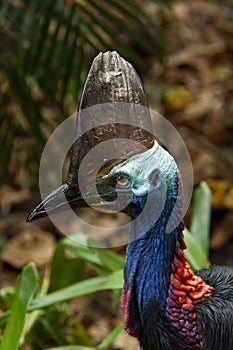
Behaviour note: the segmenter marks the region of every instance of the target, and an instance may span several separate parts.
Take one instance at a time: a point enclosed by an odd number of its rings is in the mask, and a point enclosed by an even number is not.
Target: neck
[[[130,335],[138,336],[143,323],[143,316],[150,302],[154,300],[158,301],[165,313],[166,309],[166,304],[170,283],[172,265],[174,258],[174,253],[177,242],[179,228],[168,234],[163,233],[164,227],[161,217],[152,228],[144,234],[142,234],[137,239],[133,240],[128,244],[124,273],[124,285],[122,303],[124,315],[125,328]],[[133,223],[131,229],[130,236],[135,235],[135,228]],[[139,224],[136,225],[138,229]]]
[[[129,335],[138,336],[143,325],[144,319],[144,315],[150,304],[154,301],[160,304],[162,311],[181,335],[185,336],[194,346],[194,348],[200,348],[202,339],[202,335],[196,336],[192,330],[197,329],[197,323],[194,305],[200,301],[205,297],[211,294],[211,287],[207,285],[198,277],[194,275],[185,259],[183,251],[185,244],[183,238],[183,223],[178,224],[176,228],[170,233],[166,233],[167,216],[165,211],[160,217],[153,226],[153,227],[139,236],[136,232],[137,239],[131,241],[128,246],[125,264],[124,277],[125,282],[123,290],[122,305],[124,313],[124,326]],[[140,231],[143,225],[133,223],[131,229],[130,235],[135,237],[135,231]],[[185,321],[180,323],[180,319]]]

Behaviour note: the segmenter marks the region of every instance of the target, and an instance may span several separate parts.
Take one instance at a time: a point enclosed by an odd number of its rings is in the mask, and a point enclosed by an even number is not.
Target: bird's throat
[[[137,239],[129,243],[125,262],[124,275],[124,284],[122,302],[122,306],[124,314],[124,326],[127,332],[133,336],[138,336],[144,321],[144,315],[150,303],[156,300],[165,314],[167,305],[167,301],[175,250],[177,243],[179,229],[175,229],[172,233],[166,234],[162,231],[164,226],[161,221],[162,217],[149,231],[142,235]]]

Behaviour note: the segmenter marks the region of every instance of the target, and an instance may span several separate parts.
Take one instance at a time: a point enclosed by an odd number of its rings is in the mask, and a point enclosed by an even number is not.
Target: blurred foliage
[[[0,62],[0,84],[1,88],[0,99],[0,137],[2,145],[0,152],[0,182],[11,180],[20,168],[25,168],[32,176],[37,176],[41,151],[47,138],[57,123],[75,111],[84,81],[92,60],[100,51],[111,50],[116,50],[133,64],[142,73],[149,70],[147,57],[163,61],[165,42],[164,43],[163,10],[168,7],[168,0],[147,0],[147,7],[144,2],[132,0],[111,0],[107,1],[81,0],[72,1],[66,0],[49,0],[45,1],[31,0],[15,0],[11,1],[3,0],[0,6],[0,47],[1,51]]]
[[[211,212],[211,192],[208,186],[205,182],[202,182],[196,190],[195,190],[193,198],[193,205],[191,221],[190,226],[190,231],[186,227],[184,231],[184,236],[187,247],[185,254],[186,258],[189,262],[193,270],[198,270],[204,268],[208,268],[210,263],[208,259],[209,251],[210,220]]]
[[[22,271],[18,280],[15,291],[8,288],[0,290],[0,303],[1,309],[9,309],[0,316],[0,327],[4,329],[2,340],[0,347],[1,350],[15,349],[26,340],[33,346],[33,349],[46,349],[48,344],[65,345],[79,344],[83,346],[78,349],[83,349],[88,346],[94,345],[82,325],[78,322],[74,323],[71,319],[67,308],[65,302],[73,298],[103,290],[121,290],[123,281],[122,278],[123,258],[115,253],[106,249],[93,247],[93,242],[85,236],[79,233],[74,235],[70,238],[64,238],[57,245],[51,264],[49,280],[45,278],[36,285],[34,280],[37,273],[35,266],[32,264],[27,265]],[[122,324],[119,324],[97,348],[93,346],[93,349],[107,349],[109,345],[122,330]],[[99,275],[88,279],[86,270],[88,264]]]
[[[54,344],[50,350],[100,350],[107,349],[123,329],[122,323],[118,324],[97,347],[90,338],[81,322],[73,319],[69,313],[68,301],[74,298],[99,291],[112,290],[118,293],[121,291],[123,283],[123,258],[112,251],[102,248],[97,248],[96,243],[81,233],[76,233],[71,237],[60,240],[57,245],[50,267],[50,275],[48,279],[44,277],[36,285],[37,271],[33,263],[28,265],[21,272],[15,289],[4,288],[0,292],[0,307],[4,311],[0,317],[0,327],[3,331],[0,350],[18,349],[18,345],[27,341],[35,350],[48,349],[49,344]],[[190,230],[185,229],[185,239],[187,244],[186,257],[194,270],[209,267],[208,254],[210,212],[210,189],[203,182],[195,192],[194,196],[193,211]],[[96,277],[87,277],[88,265],[96,273]]]

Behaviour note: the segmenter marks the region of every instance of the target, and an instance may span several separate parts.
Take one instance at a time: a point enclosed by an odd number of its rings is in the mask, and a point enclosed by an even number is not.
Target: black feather
[[[177,331],[170,323],[164,315],[162,310],[158,302],[152,301],[148,307],[145,313],[143,326],[139,336],[140,346],[145,350],[194,350],[186,341],[183,337],[179,335]]]
[[[208,269],[199,271],[196,274],[200,276],[205,282],[214,288],[212,295],[204,300],[204,301],[196,305],[196,312],[204,334],[203,345],[203,349],[214,350],[233,350],[233,267],[225,267],[213,266]]]
[[[208,269],[196,272],[205,282],[214,288],[212,295],[196,305],[195,309],[199,323],[204,335],[203,344],[203,349],[208,350],[233,350],[233,267],[227,267],[213,266]],[[172,326],[164,314],[158,302],[152,301],[145,312],[144,323],[138,339],[143,350],[189,350],[193,349],[191,345],[186,342],[185,338],[178,334],[177,330]]]

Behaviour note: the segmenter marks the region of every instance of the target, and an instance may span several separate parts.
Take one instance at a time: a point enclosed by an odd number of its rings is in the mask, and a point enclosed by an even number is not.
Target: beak
[[[101,207],[106,209],[118,211],[118,207],[114,207],[113,203],[117,198],[118,195],[114,187],[110,184],[95,184],[94,186],[90,186],[84,194],[82,194],[78,187],[73,187],[67,183],[65,183],[50,194],[29,214],[26,220],[28,222],[47,216],[68,210],[77,208],[88,207]],[[124,192],[124,198],[128,198],[132,194]]]
[[[26,220],[28,222],[44,217],[48,215],[64,211],[66,208],[73,207],[84,207],[86,203],[83,199],[78,188],[73,188],[69,186],[70,185],[66,183],[55,190],[44,199],[28,216]],[[68,203],[70,205],[67,207]]]

